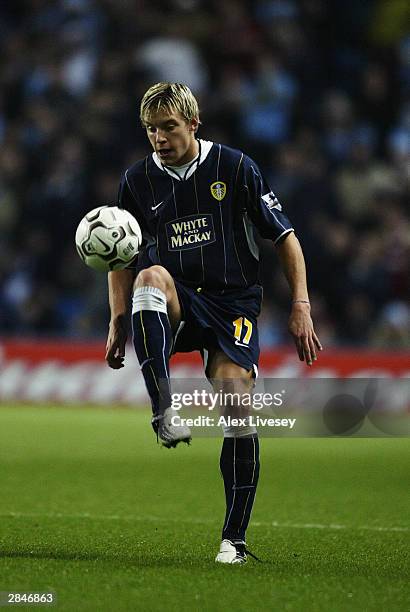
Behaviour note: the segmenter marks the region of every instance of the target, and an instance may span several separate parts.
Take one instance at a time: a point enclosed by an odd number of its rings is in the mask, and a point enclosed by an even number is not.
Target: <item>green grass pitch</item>
[[[409,605],[409,439],[261,439],[262,472],[251,526],[248,532],[248,545],[264,562],[259,564],[251,558],[246,566],[221,566],[214,564],[224,510],[222,481],[218,470],[220,439],[194,439],[192,446],[168,450],[157,446],[149,424],[148,411],[123,409],[5,406],[0,408],[0,591],[55,591],[58,600],[54,609],[71,611],[174,610],[222,611],[285,610],[330,611],[407,610]]]

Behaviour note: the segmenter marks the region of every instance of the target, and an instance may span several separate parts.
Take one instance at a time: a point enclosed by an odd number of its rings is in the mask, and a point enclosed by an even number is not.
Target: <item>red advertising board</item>
[[[115,402],[128,404],[147,402],[147,397],[142,376],[131,345],[127,348],[126,367],[118,371],[109,370],[104,361],[104,342],[45,341],[23,340],[0,340],[0,402],[19,401],[39,402],[43,401],[104,403]],[[260,376],[281,378],[320,377],[377,377],[384,378],[410,376],[410,352],[401,352],[351,349],[328,349],[321,353],[318,360],[311,369],[299,361],[296,352],[288,347],[262,353],[259,365]],[[196,377],[202,375],[202,364],[198,354],[177,354],[172,359],[171,373],[175,377]]]

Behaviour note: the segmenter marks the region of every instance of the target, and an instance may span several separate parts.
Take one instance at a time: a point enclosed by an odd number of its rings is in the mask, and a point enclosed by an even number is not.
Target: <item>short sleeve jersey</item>
[[[185,176],[181,176],[171,168],[162,165],[155,153],[136,163],[125,172],[121,180],[118,205],[132,213],[140,223],[143,233],[143,243],[138,262],[138,270],[156,264],[164,266],[174,278],[190,286],[213,290],[225,290],[249,287],[258,282],[259,252],[255,233],[278,244],[293,229],[278,200],[267,183],[255,162],[240,151],[223,145],[201,140],[199,157],[188,167]]]

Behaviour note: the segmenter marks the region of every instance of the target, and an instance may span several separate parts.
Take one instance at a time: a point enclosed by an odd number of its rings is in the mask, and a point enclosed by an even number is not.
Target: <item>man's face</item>
[[[161,112],[152,117],[150,122],[146,125],[147,134],[153,148],[163,164],[173,166],[179,166],[189,162],[196,156],[198,151],[195,136],[195,131],[198,125],[198,120],[194,118],[189,123],[184,119],[180,113],[175,111],[171,113]]]

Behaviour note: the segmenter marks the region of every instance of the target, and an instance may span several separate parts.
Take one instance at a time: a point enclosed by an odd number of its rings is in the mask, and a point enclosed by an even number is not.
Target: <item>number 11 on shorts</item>
[[[251,338],[253,326],[251,321],[244,317],[240,317],[233,321],[234,331],[235,344],[243,346],[248,346]],[[245,332],[242,339],[243,330]]]

